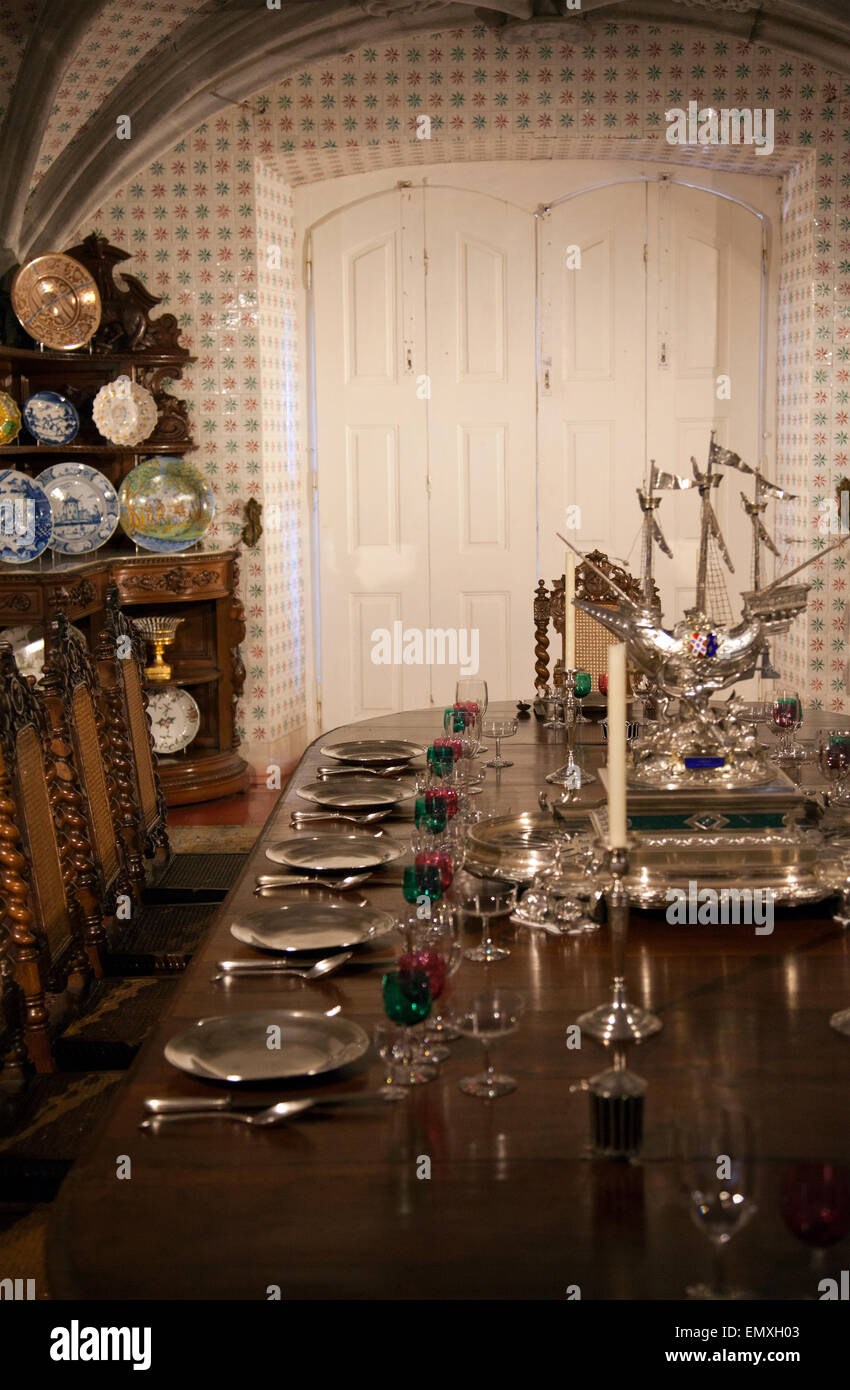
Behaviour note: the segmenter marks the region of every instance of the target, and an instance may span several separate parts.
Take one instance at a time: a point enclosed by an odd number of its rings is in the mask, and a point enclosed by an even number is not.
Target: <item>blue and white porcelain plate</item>
[[[11,469],[0,472],[0,562],[22,564],[37,558],[50,543],[53,530],[53,521],[50,503],[44,489],[36,482],[23,473]]]
[[[70,443],[78,433],[80,424],[78,413],[69,399],[54,391],[42,390],[29,397],[23,408],[23,421],[28,431],[38,442],[51,445],[61,445]]]
[[[96,469],[82,462],[70,461],[58,463],[42,471],[38,481],[46,493],[53,515],[53,535],[50,548],[59,553],[75,555],[89,553],[99,548],[113,535],[119,521],[119,506],[117,493],[107,478]]]

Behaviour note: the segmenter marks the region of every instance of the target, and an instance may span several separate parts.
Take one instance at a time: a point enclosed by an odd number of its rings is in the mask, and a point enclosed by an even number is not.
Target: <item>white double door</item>
[[[762,227],[758,218],[730,199],[645,176],[553,200],[554,184],[577,182],[575,166],[515,166],[479,176],[468,166],[457,173],[458,186],[403,186],[348,204],[318,222],[310,236],[314,346],[313,382],[317,479],[321,726],[450,699],[463,654],[474,656],[495,700],[529,691],[533,672],[532,594],[539,574],[548,580],[563,571],[564,547],[555,534],[577,520],[572,536],[583,551],[596,547],[638,569],[640,515],[636,495],[651,456],[662,470],[689,474],[691,454],[704,466],[710,431],[754,464],[760,459],[759,366],[761,357]],[[669,622],[693,600],[699,499],[687,492],[667,494],[658,516],[676,559],[658,558],[657,576]],[[734,475],[720,487],[716,511],[733,556],[748,558],[728,582],[732,597],[749,582],[748,526]]]

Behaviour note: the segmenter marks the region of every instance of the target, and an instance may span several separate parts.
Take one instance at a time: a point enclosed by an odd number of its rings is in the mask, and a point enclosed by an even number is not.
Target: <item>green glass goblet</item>
[[[431,1008],[431,990],[429,977],[425,969],[395,969],[383,975],[382,992],[384,1011],[389,1019],[400,1027],[400,1037],[393,1050],[394,1059],[397,1064],[393,1076],[394,1084],[408,1086],[418,1085],[434,1080],[438,1068],[422,1061],[420,1048],[413,1032],[414,1028],[429,1016]]]

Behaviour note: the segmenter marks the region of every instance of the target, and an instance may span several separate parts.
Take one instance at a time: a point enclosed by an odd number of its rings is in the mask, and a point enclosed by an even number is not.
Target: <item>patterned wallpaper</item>
[[[280,534],[268,525],[259,556],[243,561],[244,596],[249,615],[248,678],[240,723],[246,741],[258,749],[295,740],[305,719],[303,574],[307,550],[299,513],[305,469],[295,365],[301,350],[295,311],[298,272],[292,261],[292,184],[388,164],[483,158],[561,158],[631,151],[643,158],[671,158],[664,136],[666,107],[705,104],[775,108],[777,155],[771,160],[743,151],[718,151],[726,168],[787,170],[781,280],[778,472],[802,496],[797,511],[782,517],[781,536],[811,537],[818,502],[848,468],[850,384],[850,84],[807,61],[690,29],[613,23],[599,25],[591,42],[507,42],[483,25],[384,42],[287,74],[272,88],[205,124],[115,192],[89,223],[135,253],[131,266],[180,318],[185,338],[200,360],[182,384],[220,508],[211,544],[235,539],[245,496],[280,503]],[[836,711],[847,709],[847,566],[839,555],[820,565],[809,618],[778,645],[786,674],[803,682],[814,701]],[[431,140],[416,139],[416,116],[431,117]],[[268,263],[268,246],[280,246],[280,263]],[[795,560],[805,547],[789,546]]]

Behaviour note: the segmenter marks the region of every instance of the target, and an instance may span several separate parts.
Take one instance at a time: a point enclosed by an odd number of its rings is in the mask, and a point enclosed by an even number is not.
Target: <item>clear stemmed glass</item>
[[[755,1177],[754,1145],[751,1125],[743,1111],[723,1107],[719,1112],[700,1121],[679,1126],[677,1132],[677,1162],[680,1186],[687,1199],[692,1220],[712,1244],[714,1255],[713,1282],[693,1284],[686,1291],[689,1298],[705,1300],[732,1300],[750,1297],[747,1292],[729,1285],[726,1275],[725,1250],[731,1240],[758,1211],[753,1196]]]
[[[492,1063],[490,1053],[493,1042],[516,1031],[524,1008],[523,996],[513,991],[497,989],[481,993],[459,1007],[454,1015],[455,1026],[463,1036],[477,1039],[483,1044],[485,1064],[483,1072],[463,1078],[459,1084],[460,1090],[465,1094],[480,1098],[491,1099],[507,1095],[516,1089],[517,1082],[508,1075],[497,1073]]]
[[[772,729],[778,736],[777,750],[774,756],[777,763],[793,759],[795,755],[795,733],[801,727],[803,714],[802,703],[798,694],[791,689],[783,688],[777,691],[772,707]]]
[[[487,682],[481,679],[468,677],[458,679],[455,691],[455,705],[461,708],[471,709],[478,717],[479,721],[483,720],[488,707],[488,691]],[[479,745],[479,753],[489,751],[483,745]]]
[[[850,775],[850,730],[846,729],[831,728],[822,731],[819,739],[818,758],[820,770],[826,780],[835,785],[831,798],[831,805],[846,805],[850,799],[850,789],[848,785],[848,775]]]
[[[392,1023],[380,1023],[374,1030],[374,1043],[379,1056],[385,1064],[385,1081],[380,1093],[382,1100],[390,1102],[404,1099],[408,1092],[411,1061],[411,1054],[406,1030]]]
[[[496,753],[495,758],[488,761],[485,766],[489,768],[500,769],[513,766],[513,762],[501,758],[501,743],[502,739],[511,737],[516,734],[518,726],[517,718],[501,719],[489,717],[484,720],[483,729],[486,736],[494,738],[496,743]]]
[[[463,952],[465,958],[477,962],[490,963],[507,957],[511,952],[505,947],[497,946],[492,938],[490,925],[493,918],[509,915],[515,910],[517,898],[515,886],[502,880],[476,876],[466,871],[455,875],[450,894],[452,900],[463,914],[480,917],[482,922],[482,937],[480,946],[467,948]]]

